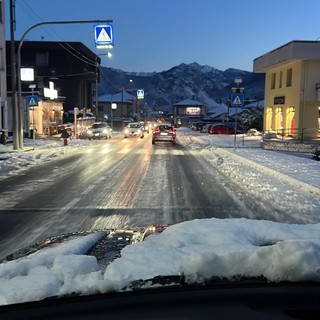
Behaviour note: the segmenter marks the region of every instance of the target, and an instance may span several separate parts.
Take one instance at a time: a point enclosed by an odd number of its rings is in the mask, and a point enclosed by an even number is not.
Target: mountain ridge
[[[159,72],[128,72],[107,67],[101,67],[99,90],[99,95],[116,92],[122,88],[126,89],[134,94],[136,89],[144,89],[145,95],[143,102],[148,108],[154,111],[164,110],[172,110],[173,104],[186,98],[193,98],[205,104],[209,108],[213,107],[222,103],[227,104],[230,97],[231,88],[236,86],[234,81],[237,76],[242,78],[241,87],[245,87],[245,95],[247,100],[263,100],[264,94],[265,75],[260,73],[255,73],[233,68],[229,68],[224,71],[218,69],[207,65],[201,65],[196,62],[188,64],[182,63],[167,70]]]

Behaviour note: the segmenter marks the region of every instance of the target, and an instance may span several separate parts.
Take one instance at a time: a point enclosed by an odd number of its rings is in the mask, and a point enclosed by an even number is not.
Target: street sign
[[[97,48],[104,48],[109,47],[114,45],[113,29],[112,25],[106,24],[99,24],[94,27],[94,34],[95,44]]]
[[[32,96],[27,96],[27,106],[30,107],[35,107],[39,105],[39,100],[37,95],[30,95]]]
[[[242,107],[244,103],[244,94],[240,93],[235,93],[231,94],[231,105],[232,107],[236,107],[238,106]]]
[[[144,90],[142,89],[138,89],[137,92],[137,98],[140,99],[144,99]]]

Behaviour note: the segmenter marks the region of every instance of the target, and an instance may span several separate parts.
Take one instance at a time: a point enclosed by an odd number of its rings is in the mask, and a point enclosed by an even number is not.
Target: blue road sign
[[[30,107],[34,107],[39,105],[39,100],[37,95],[33,95],[25,97],[27,98],[27,106]]]
[[[94,33],[95,43],[97,47],[106,46],[113,46],[114,44],[113,28],[112,25],[106,24],[99,24],[94,27]]]
[[[137,92],[137,98],[140,99],[144,99],[144,90],[142,89],[138,89]]]
[[[231,106],[234,107],[242,107],[244,103],[244,94],[240,93],[235,93],[231,94]]]

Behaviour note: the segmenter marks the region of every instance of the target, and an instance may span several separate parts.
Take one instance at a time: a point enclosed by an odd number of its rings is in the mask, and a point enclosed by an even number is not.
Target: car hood
[[[173,279],[169,277],[182,277],[184,282],[191,284],[204,284],[213,279],[264,278],[271,282],[295,281],[320,281],[320,224],[298,225],[259,220],[241,219],[219,219],[212,218],[184,222],[170,226],[152,226],[129,229],[112,229],[68,234],[48,239],[8,256],[0,265],[0,304],[4,304],[43,299],[47,297],[67,295],[75,293],[80,294],[102,293],[110,291],[119,291],[135,289],[137,281],[145,288],[154,285],[165,285]],[[167,281],[146,282],[159,276]]]

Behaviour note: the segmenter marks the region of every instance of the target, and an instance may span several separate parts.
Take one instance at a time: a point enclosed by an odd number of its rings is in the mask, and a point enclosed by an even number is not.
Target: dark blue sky
[[[252,71],[253,59],[292,40],[317,40],[320,36],[320,0],[199,0],[195,1],[183,0],[44,0],[16,0],[16,10],[17,28],[15,37],[18,41],[22,35],[30,26],[43,21],[113,19],[115,46],[112,50],[112,58],[102,57],[102,65],[129,71],[163,71],[179,64],[197,62],[202,65],[207,65],[220,69],[235,68]],[[82,25],[48,26],[35,29],[28,34],[27,39],[33,40],[62,41],[81,41],[93,51],[100,54],[106,51],[95,49],[93,25],[84,24]],[[9,14],[6,10],[7,32],[9,36]],[[9,0],[5,0],[8,7]]]

